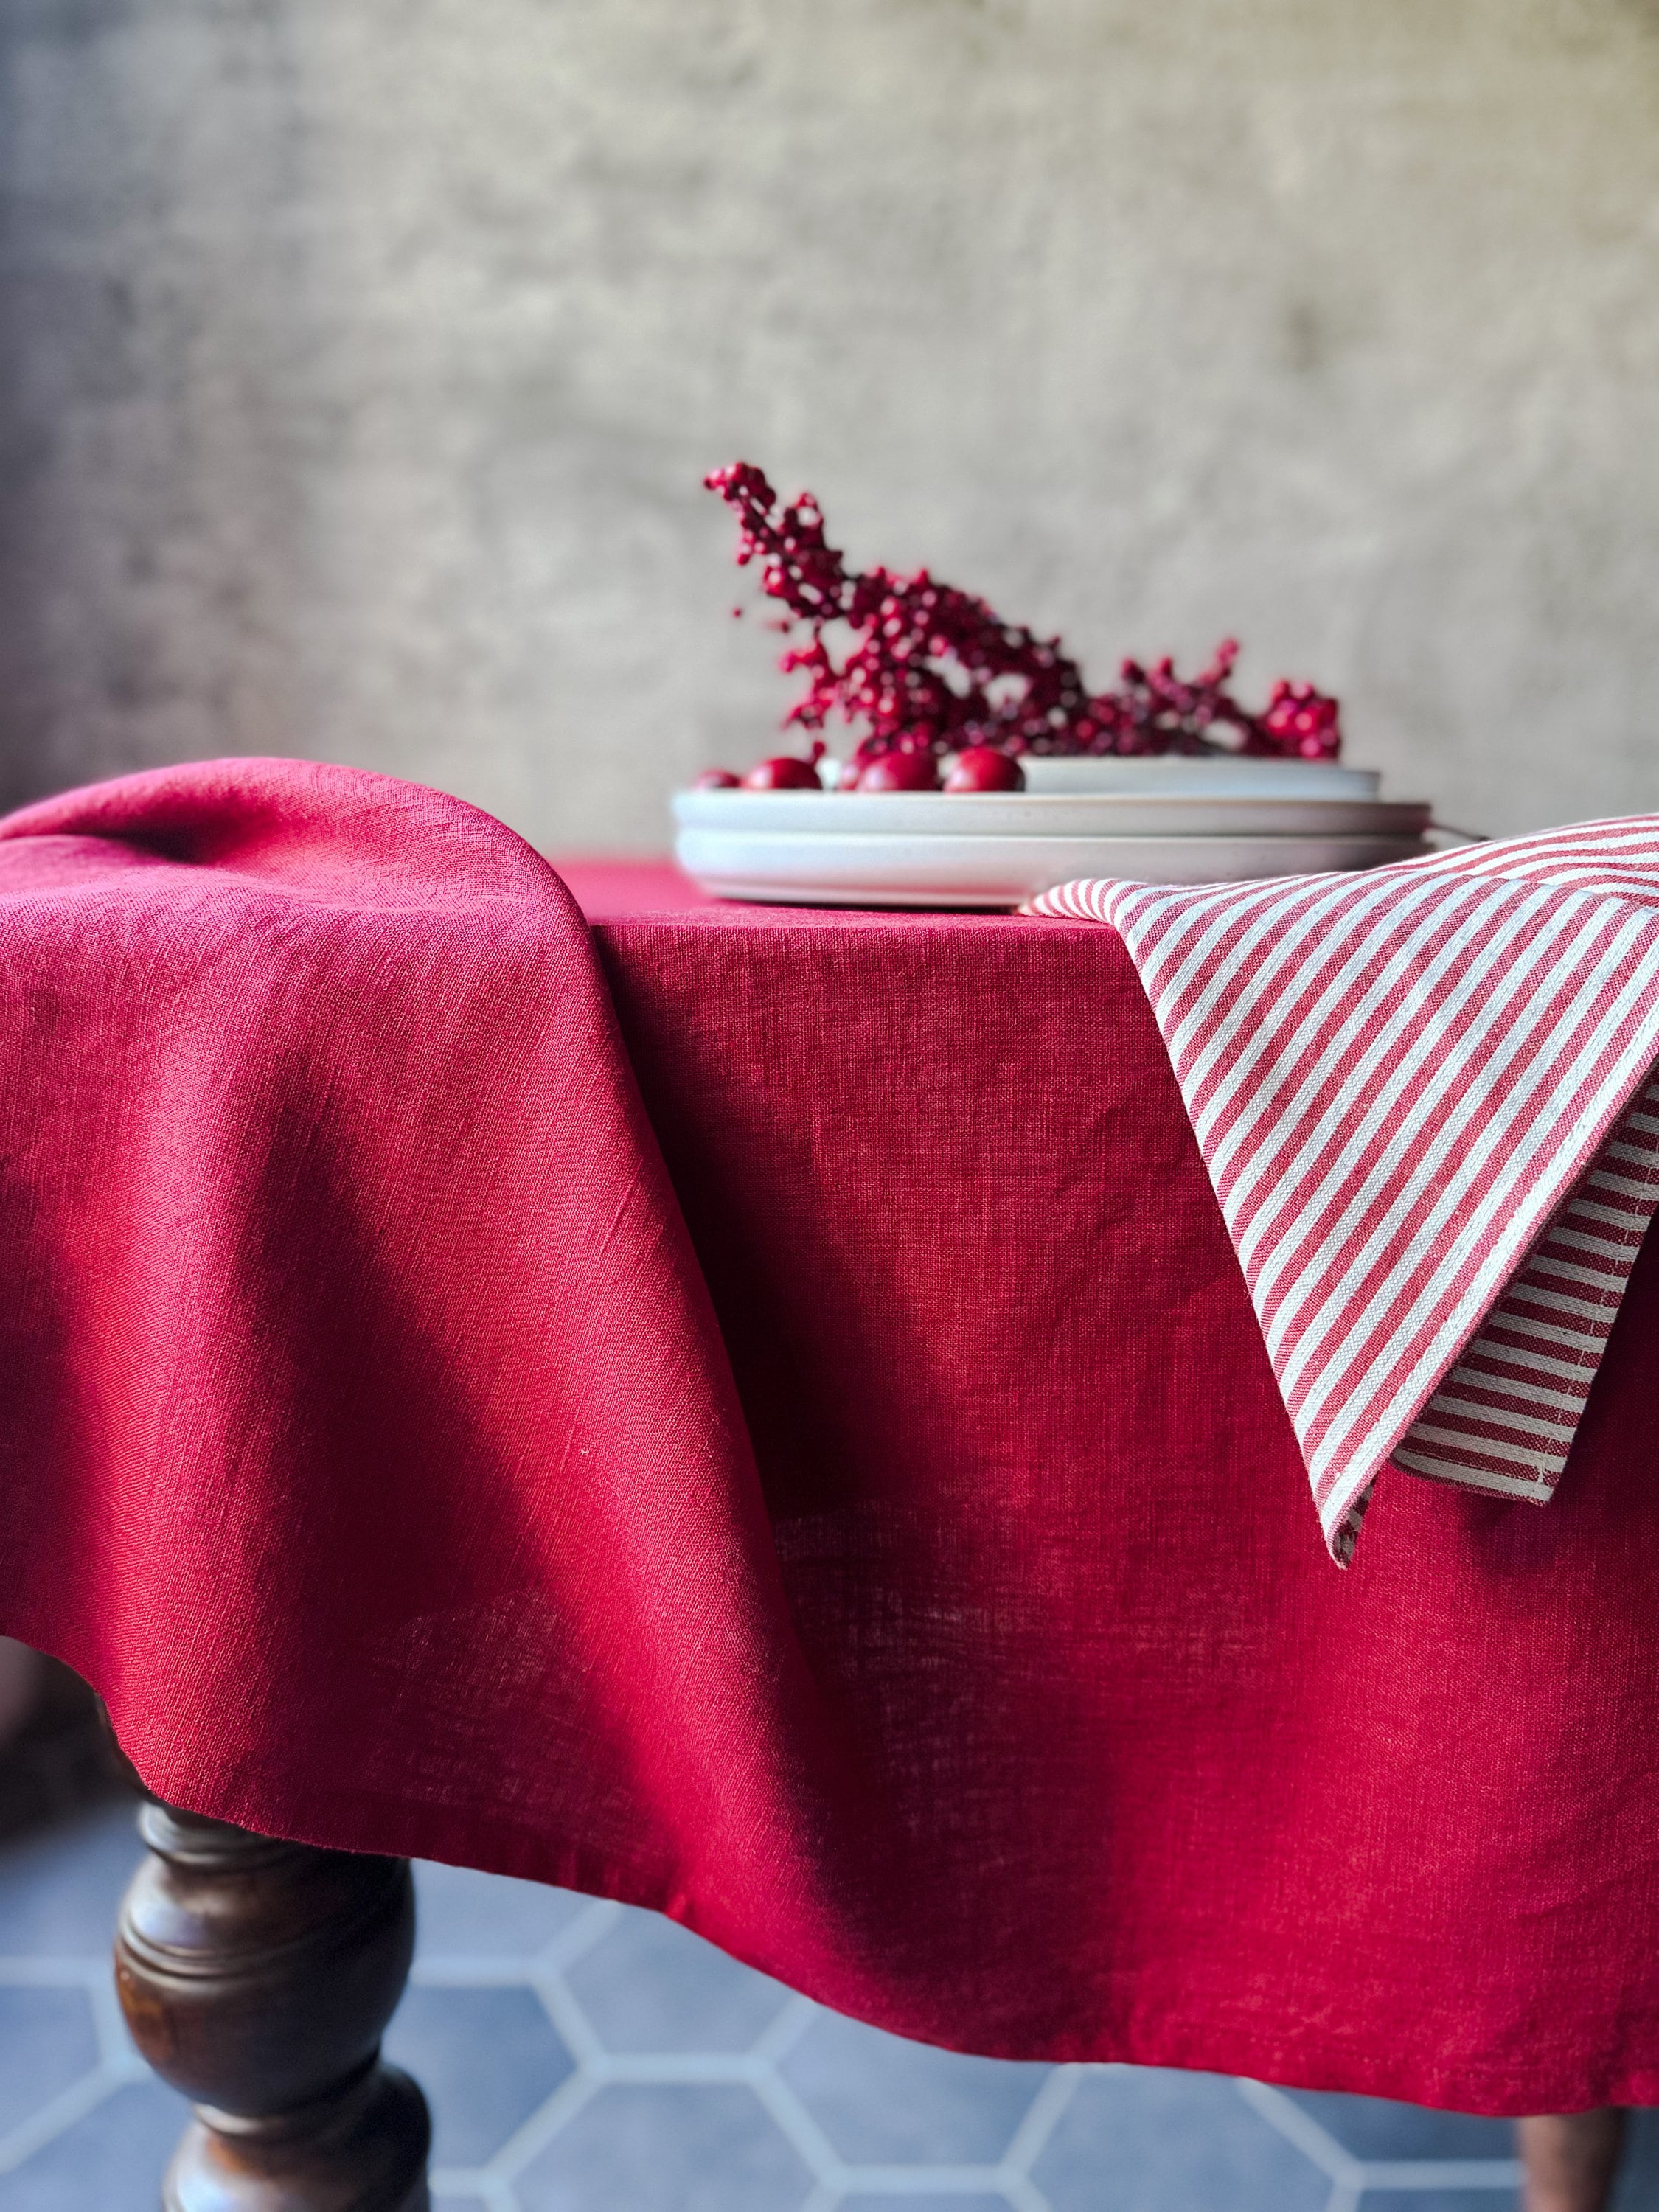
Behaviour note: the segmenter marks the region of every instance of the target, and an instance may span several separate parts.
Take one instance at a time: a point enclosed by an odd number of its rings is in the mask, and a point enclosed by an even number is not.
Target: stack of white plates
[[[676,795],[678,862],[706,890],[728,898],[803,905],[1007,908],[1062,882],[1085,877],[1188,884],[1364,868],[1421,854],[1431,810],[1423,804],[1380,801],[1376,775],[1328,763],[1217,757],[1027,759],[1027,790],[1005,794],[694,791]]]

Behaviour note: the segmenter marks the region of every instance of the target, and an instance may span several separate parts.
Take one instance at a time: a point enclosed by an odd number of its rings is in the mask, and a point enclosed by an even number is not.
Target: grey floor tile
[[[1281,2093],[1290,2097],[1351,2154],[1363,2160],[1463,2158],[1488,2160],[1514,2155],[1513,2127],[1505,2121],[1423,2108],[1393,2101],[1356,2095],[1293,2090]]]
[[[1000,2193],[963,2195],[957,2193],[939,2194],[906,2194],[901,2197],[866,2195],[861,2192],[843,2200],[842,2212],[1007,2212],[1009,2200]]]
[[[1206,2075],[1114,2069],[1086,2075],[1034,2172],[1055,2212],[1324,2212],[1329,2180],[1249,2106],[1235,2085]],[[799,2154],[746,2087],[653,2082],[610,2086],[580,2109],[516,2183],[526,2212],[797,2212],[811,2185]],[[780,2069],[843,2160],[915,2168],[918,2193],[849,2197],[844,2212],[1005,2212],[1002,2197],[927,2190],[929,2164],[993,2164],[1004,2152],[1047,2070],[960,2057],[896,2039],[832,2014],[819,2013]],[[441,1980],[411,1988],[388,2039],[388,2053],[422,2079],[434,2107],[438,2163],[453,2168],[482,2164],[569,2077],[574,2062],[528,1985],[445,1987]],[[620,2056],[720,2054],[745,2051],[775,2016],[788,1993],[657,1915],[629,1911],[570,1971],[570,1984],[603,2045]],[[130,1806],[119,1804],[0,1851],[0,1956],[106,1961],[119,1897],[142,1853]],[[0,2180],[0,2212],[155,2212],[161,2173],[185,2118],[183,2101],[155,2083],[125,2086]],[[422,1968],[463,1958],[527,1966],[589,1904],[565,1892],[432,1864],[417,1868]],[[0,2136],[93,2068],[98,2056],[84,1990],[0,1983]],[[1509,2125],[1369,2099],[1297,2092],[1294,2101],[1348,2155],[1363,2160],[1509,2158]],[[1514,2191],[1442,2188],[1367,2192],[1360,2212],[1514,2212]],[[1659,2112],[1638,2115],[1613,2212],[1659,2209]],[[434,2212],[482,2212],[483,2199],[450,2192]]]
[[[779,2069],[841,2156],[850,2163],[993,2164],[1002,2155],[1048,2070],[1045,2066],[969,2057],[901,2039],[833,2013],[821,2012]]]
[[[1436,2189],[1426,2191],[1366,2191],[1360,2198],[1360,2212],[1518,2212],[1520,2202],[1518,2192],[1513,2189],[1448,2190]]]
[[[0,1986],[0,2136],[6,2134],[97,2066],[100,2054],[88,1996],[82,1990]]]
[[[120,1899],[143,1853],[131,1802],[119,1802],[0,1849],[0,1955],[103,1957],[109,1952]]]
[[[414,2075],[427,2094],[434,2120],[434,2160],[438,2166],[473,2166],[489,2158],[573,2071],[573,2062],[532,1990],[521,1987],[460,1989],[414,1987],[407,1991],[386,2039],[386,2057]]]
[[[527,1959],[542,1950],[586,1907],[590,1899],[543,1884],[487,1875],[434,1863],[417,1863],[415,1872],[417,1901],[417,1958],[451,1956]]]
[[[567,1973],[566,1981],[605,2049],[619,2053],[744,2051],[777,2014],[789,1996],[780,1984],[732,1960],[681,1926],[655,1913],[629,1911]]]
[[[1323,2212],[1330,2194],[1330,2181],[1244,2104],[1233,2083],[1213,2075],[1127,2068],[1085,2079],[1032,2172],[1055,2212]]]
[[[1625,2155],[1613,2194],[1611,2212],[1655,2212],[1659,2206],[1659,2111],[1638,2111],[1632,2115]]]
[[[797,2154],[749,2090],[726,2086],[609,2087],[583,2108],[518,2179],[517,2194],[528,2212],[796,2212],[811,2188],[810,2175]]]
[[[185,2100],[156,2082],[140,2082],[122,2087],[70,2129],[45,2146],[23,2165],[0,2178],[0,2203],[7,2212],[157,2212],[161,2176],[189,2113]]]

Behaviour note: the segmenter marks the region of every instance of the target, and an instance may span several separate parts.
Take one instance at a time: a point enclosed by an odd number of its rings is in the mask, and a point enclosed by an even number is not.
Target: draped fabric
[[[1659,1091],[1647,1083],[1659,1046],[1659,817],[1584,824],[1371,871],[1184,888],[1083,880],[1041,896],[1032,912],[1107,921],[1121,933],[1148,992],[1258,1315],[1334,1557],[1348,1563],[1378,1470],[1389,1462],[1465,1486],[1547,1502],[1565,1462],[1631,1270],[1659,1201]]]
[[[668,872],[565,871],[588,910],[508,831],[452,799],[343,769],[244,761],[133,778],[13,817],[0,840],[0,1625],[88,1674],[145,1778],[181,1804],[301,1840],[446,1858],[653,1905],[798,1988],[896,2032],[1010,2057],[1130,2058],[1500,2112],[1659,2101],[1659,1271],[1643,1249],[1550,1510],[1401,1478],[1384,1480],[1353,1570],[1331,1573],[1262,1337],[1146,997],[1113,931],[1018,918],[794,914],[690,903]]]

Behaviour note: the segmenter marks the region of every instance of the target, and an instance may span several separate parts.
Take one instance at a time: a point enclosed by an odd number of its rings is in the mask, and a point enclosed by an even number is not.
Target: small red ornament
[[[878,757],[860,770],[856,788],[862,793],[930,792],[939,789],[936,760],[929,751],[895,750]]]
[[[758,791],[793,790],[820,790],[822,786],[815,762],[783,755],[763,760],[741,779],[743,788]]]
[[[718,768],[711,768],[702,772],[696,779],[694,787],[698,790],[711,790],[738,787],[740,779],[731,771]]]
[[[1018,761],[1011,754],[994,746],[971,747],[953,756],[942,787],[947,793],[1017,792],[1024,789],[1025,776]]]

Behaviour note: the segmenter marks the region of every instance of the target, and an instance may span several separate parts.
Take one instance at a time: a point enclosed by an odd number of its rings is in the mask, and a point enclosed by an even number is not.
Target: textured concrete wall
[[[1068,636],[1103,677],[1123,650],[1201,652],[1227,629],[1247,639],[1249,682],[1305,672],[1349,700],[1352,751],[1461,818],[1504,830],[1659,801],[1659,9],[1653,0],[8,0],[0,13],[0,717],[5,797],[191,754],[283,750],[384,767],[465,793],[546,842],[647,848],[661,842],[663,793],[697,763],[757,754],[782,696],[760,628],[730,623],[729,527],[698,477],[738,453],[823,495],[836,536],[859,558],[921,562]]]

